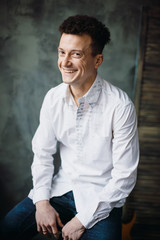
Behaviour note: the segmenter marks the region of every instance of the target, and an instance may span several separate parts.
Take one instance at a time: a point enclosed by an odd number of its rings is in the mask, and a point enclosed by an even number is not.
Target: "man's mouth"
[[[62,70],[66,73],[73,73],[77,71],[78,70],[68,70],[64,69]]]

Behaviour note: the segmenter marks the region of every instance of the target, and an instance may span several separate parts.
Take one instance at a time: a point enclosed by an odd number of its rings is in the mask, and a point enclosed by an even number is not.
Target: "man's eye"
[[[73,51],[72,56],[76,58],[80,58],[82,55],[82,54],[78,52],[74,52]]]
[[[59,53],[59,55],[64,55],[65,53],[65,52],[60,50]]]

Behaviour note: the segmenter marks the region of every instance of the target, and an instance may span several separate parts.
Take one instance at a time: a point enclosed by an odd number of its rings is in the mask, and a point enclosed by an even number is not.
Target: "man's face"
[[[91,46],[92,40],[90,36],[86,34],[82,35],[82,36],[70,34],[67,34],[63,33],[61,37],[58,49],[58,66],[60,71],[62,75],[63,82],[71,85],[72,86],[80,87],[81,88],[85,86],[85,84],[92,83],[94,80],[96,76],[98,66],[97,65],[97,56],[93,57],[92,54],[92,50]]]

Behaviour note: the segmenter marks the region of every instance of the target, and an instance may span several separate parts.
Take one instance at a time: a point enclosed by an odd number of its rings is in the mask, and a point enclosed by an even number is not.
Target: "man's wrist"
[[[77,226],[79,226],[81,229],[85,229],[84,225],[83,225],[79,219],[75,216],[74,218],[76,222]]]
[[[40,207],[44,207],[50,205],[49,200],[41,200],[35,203],[36,209],[38,209]]]

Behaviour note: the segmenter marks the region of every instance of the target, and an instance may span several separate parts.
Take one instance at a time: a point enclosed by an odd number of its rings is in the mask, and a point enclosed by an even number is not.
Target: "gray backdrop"
[[[105,58],[103,63],[99,71],[102,77],[125,90],[132,99],[134,98],[134,90],[136,62],[136,57],[138,48],[141,14],[142,6],[157,4],[160,0],[94,0],[39,0],[0,0],[0,7],[0,90],[0,191],[1,195],[0,200],[0,204],[1,208],[0,217],[16,203],[27,195],[32,185],[31,173],[30,168],[33,156],[31,148],[31,140],[38,125],[39,117],[39,112],[42,101],[47,91],[61,82],[61,77],[57,67],[57,48],[59,39],[58,26],[67,16],[78,14],[84,14],[93,15],[103,22],[110,28],[112,41],[106,48],[104,52]]]

